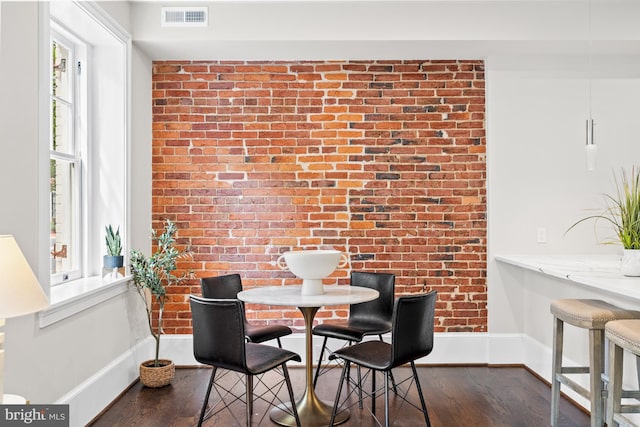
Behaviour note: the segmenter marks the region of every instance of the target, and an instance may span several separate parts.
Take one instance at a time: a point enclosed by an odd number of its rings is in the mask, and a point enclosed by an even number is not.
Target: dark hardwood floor
[[[418,367],[419,376],[433,427],[538,427],[549,426],[550,408],[550,387],[522,367],[426,367]],[[172,385],[158,389],[148,389],[137,382],[95,420],[90,425],[94,427],[113,426],[147,426],[152,427],[196,425],[210,374],[210,368],[182,368],[176,370],[176,377]],[[417,426],[425,424],[421,412],[406,404],[401,406],[392,396],[390,405],[392,424],[396,426]],[[589,416],[566,400],[562,399],[560,407],[560,427],[580,427],[589,425]],[[245,425],[244,405],[237,401],[232,407],[237,420],[225,410],[204,422],[205,426],[224,426]],[[333,401],[340,373],[340,369],[333,369],[327,375],[320,377],[316,391],[321,399]],[[343,426],[377,426],[366,407],[371,405],[365,400],[365,409],[351,408],[351,417]],[[275,425],[269,418],[267,404],[256,400],[252,425],[270,426]],[[304,386],[304,368],[289,368],[296,397],[301,393]],[[410,373],[408,368],[393,370],[397,380]],[[384,404],[382,398],[378,402],[377,416],[383,417]],[[417,395],[413,386],[410,395],[419,407]],[[215,402],[218,397],[212,391],[211,402]]]

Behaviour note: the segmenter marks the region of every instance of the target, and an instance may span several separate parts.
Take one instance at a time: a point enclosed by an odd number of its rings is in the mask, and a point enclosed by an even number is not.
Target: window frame
[[[56,151],[50,146],[49,152],[50,160],[62,161],[70,165],[73,170],[73,181],[71,185],[70,207],[69,220],[71,224],[69,244],[70,268],[59,272],[50,272],[50,285],[55,286],[65,282],[75,280],[84,276],[83,267],[87,256],[82,237],[86,232],[87,228],[83,218],[87,218],[89,209],[83,191],[87,186],[86,179],[87,173],[92,167],[89,162],[86,125],[88,114],[88,73],[79,71],[76,67],[87,68],[89,46],[70,30],[52,18],[50,24],[50,53],[54,40],[58,41],[70,51],[68,69],[70,73],[71,96],[66,100],[54,95],[51,86],[49,91],[50,99],[50,129],[53,130],[53,113],[52,108],[54,100],[70,104],[70,148],[69,152]],[[51,55],[49,65],[54,61]],[[54,77],[50,75],[49,79],[51,83]],[[52,139],[54,135],[50,134],[48,138]]]
[[[37,275],[45,293],[49,296],[51,306],[39,313],[39,327],[43,328],[91,308],[128,291],[129,275],[115,279],[105,274],[102,268],[102,258],[106,251],[104,244],[104,225],[111,223],[120,227],[125,254],[130,246],[130,175],[132,44],[131,35],[96,3],[89,2],[38,2],[38,18],[39,24],[38,53],[41,63],[38,74],[39,119],[38,123],[39,135],[38,166],[42,172],[38,179],[38,197],[40,208],[38,214],[38,245],[39,251]],[[57,285],[51,284],[50,265],[50,218],[49,211],[50,179],[50,96],[49,91],[50,61],[50,29],[54,21],[64,27],[73,28],[76,35],[88,46],[87,55],[91,67],[83,65],[82,72],[88,75],[86,92],[91,102],[86,102],[88,115],[82,129],[86,129],[86,159],[94,166],[91,171],[83,170],[82,196],[88,207],[82,218],[81,246],[87,255],[81,266],[82,272],[80,279],[66,281]]]

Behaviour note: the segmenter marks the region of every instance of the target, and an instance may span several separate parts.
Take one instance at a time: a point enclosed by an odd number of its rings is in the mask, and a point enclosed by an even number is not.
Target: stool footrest
[[[632,421],[628,418],[620,414],[614,414],[613,420],[614,419],[619,425],[626,426],[632,426],[637,425]]]
[[[586,374],[590,373],[590,368],[588,367],[562,367],[561,369],[561,373],[564,374]]]
[[[569,387],[578,393],[584,398],[589,399],[590,397],[590,391],[583,386],[562,374],[556,374],[557,381]]]
[[[640,390],[622,390],[621,395],[622,398],[632,398],[638,400],[640,400]]]

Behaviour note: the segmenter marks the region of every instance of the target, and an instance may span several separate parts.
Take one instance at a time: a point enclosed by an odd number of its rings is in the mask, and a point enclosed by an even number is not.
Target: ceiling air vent
[[[208,7],[161,7],[161,26],[166,27],[204,27],[208,25]]]

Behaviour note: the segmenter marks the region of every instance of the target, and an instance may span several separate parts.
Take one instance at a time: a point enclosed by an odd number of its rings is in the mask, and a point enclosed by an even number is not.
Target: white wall
[[[622,298],[591,291],[567,281],[496,262],[493,257],[498,254],[570,254],[622,253],[620,246],[599,244],[612,234],[606,224],[584,223],[565,234],[568,228],[580,218],[600,211],[605,204],[602,194],[615,192],[614,176],[620,169],[640,164],[640,144],[637,133],[637,100],[640,95],[640,68],[637,57],[597,56],[590,61],[586,58],[528,56],[524,57],[492,57],[487,60],[488,220],[488,294],[489,332],[493,334],[517,333],[524,336],[521,361],[550,382],[551,374],[552,318],[549,309],[552,300],[560,298],[592,298],[603,299],[620,306],[639,309]],[[588,365],[588,337],[585,331],[567,326],[565,330],[565,358],[581,365]],[[586,120],[589,116],[590,97],[593,118],[596,122],[595,136],[598,149],[596,171],[587,171],[584,147]],[[536,243],[538,227],[546,229],[547,243]],[[588,402],[571,392],[573,398],[588,408]],[[490,342],[490,354],[500,355]]]
[[[119,356],[128,351],[148,335],[143,312],[137,305],[138,297],[131,292],[111,299],[100,305],[40,330],[35,314],[8,320],[6,328],[5,392],[21,394],[34,403],[52,403],[93,378],[98,372]],[[41,65],[38,58],[38,2],[1,2],[0,50],[0,144],[4,153],[0,158],[0,196],[3,201],[0,211],[0,233],[14,235],[35,272],[40,264],[38,242],[43,231],[38,226],[38,210],[47,209],[38,199],[38,182],[43,171],[38,169],[38,70]],[[142,150],[143,159],[137,148],[133,148],[132,163],[144,162],[141,184],[134,173],[132,189],[146,196],[131,198],[133,212],[142,213],[132,224],[140,226],[150,211],[150,169],[147,150]],[[150,107],[144,107],[133,115],[133,120],[146,121],[148,132],[137,132],[138,141],[145,147],[150,147]],[[132,245],[143,248],[149,247],[147,222],[144,233],[137,232],[131,237]],[[147,72],[135,73],[135,82],[150,89],[150,80]],[[93,399],[110,401],[115,395],[104,394]],[[145,106],[149,104],[150,95],[143,92]],[[82,424],[88,420],[76,420],[71,425]],[[136,375],[134,371],[128,378],[134,379]],[[140,56],[136,53],[134,58],[137,63]],[[139,357],[148,358],[148,354]]]
[[[610,235],[608,227],[598,226],[597,233],[593,223],[584,223],[565,235],[568,228],[579,219],[600,210],[604,205],[603,193],[615,191],[614,172],[640,162],[640,144],[637,135],[637,100],[640,95],[640,66],[630,58],[615,58],[597,59],[594,74],[588,75],[586,61],[573,61],[557,57],[542,57],[506,58],[488,58],[487,65],[488,199],[489,259],[488,277],[489,289],[489,332],[513,332],[519,330],[517,318],[520,314],[518,288],[514,283],[506,282],[497,273],[493,255],[498,254],[529,253],[596,253],[621,251],[621,247],[598,244]],[[593,171],[586,171],[585,140],[585,121],[588,116],[590,75],[592,90],[592,110],[596,125],[596,140],[598,147],[597,168]],[[536,243],[537,228],[546,228],[547,244]],[[547,322],[548,306],[539,320]]]
[[[131,181],[130,194],[131,216],[129,220],[132,243],[132,248],[150,249],[151,212],[152,186],[151,142],[152,138],[152,85],[151,81],[152,71],[152,61],[141,51],[134,44],[132,62],[132,79],[131,83],[132,99],[132,127],[130,159],[130,173]]]
[[[537,277],[526,279],[517,271],[498,269],[491,257],[497,253],[528,252],[553,253],[613,251],[596,244],[590,229],[586,226],[563,238],[564,230],[589,207],[597,207],[598,193],[611,190],[611,169],[640,160],[640,147],[634,134],[640,88],[636,55],[599,68],[593,83],[593,107],[600,153],[598,168],[594,173],[585,172],[583,147],[587,99],[584,55],[585,51],[582,2],[452,2],[396,2],[403,8],[380,5],[367,9],[364,2],[353,2],[347,10],[338,2],[328,2],[311,12],[299,2],[280,2],[278,13],[257,3],[212,3],[214,34],[199,30],[160,30],[158,4],[136,3],[130,24],[127,3],[106,1],[103,7],[134,35],[132,86],[131,208],[131,247],[147,248],[151,211],[151,59],[218,59],[453,58],[487,58],[488,201],[489,241],[489,332],[503,334],[513,332],[531,334],[533,340],[546,343],[549,338],[548,306],[549,294],[538,296]],[[39,329],[32,315],[8,321],[5,390],[28,396],[34,402],[52,402],[83,385],[147,335],[133,295],[124,295],[45,329]],[[38,258],[38,242],[44,232],[37,227],[37,213],[42,207],[37,195],[38,168],[37,135],[38,112],[37,59],[38,24],[36,2],[1,3],[0,46],[0,142],[4,155],[0,157],[0,195],[4,203],[0,213],[0,233],[13,233],[33,267],[47,262]],[[611,53],[638,52],[638,2],[596,2],[599,20],[593,31],[599,38],[593,49]],[[537,227],[546,227],[549,241],[545,246],[534,243]],[[471,25],[460,24],[459,17],[473,17]],[[550,292],[560,284],[543,285],[542,292]],[[531,55],[515,58],[514,53],[527,51]],[[518,3],[525,8],[519,12],[511,7]]]

